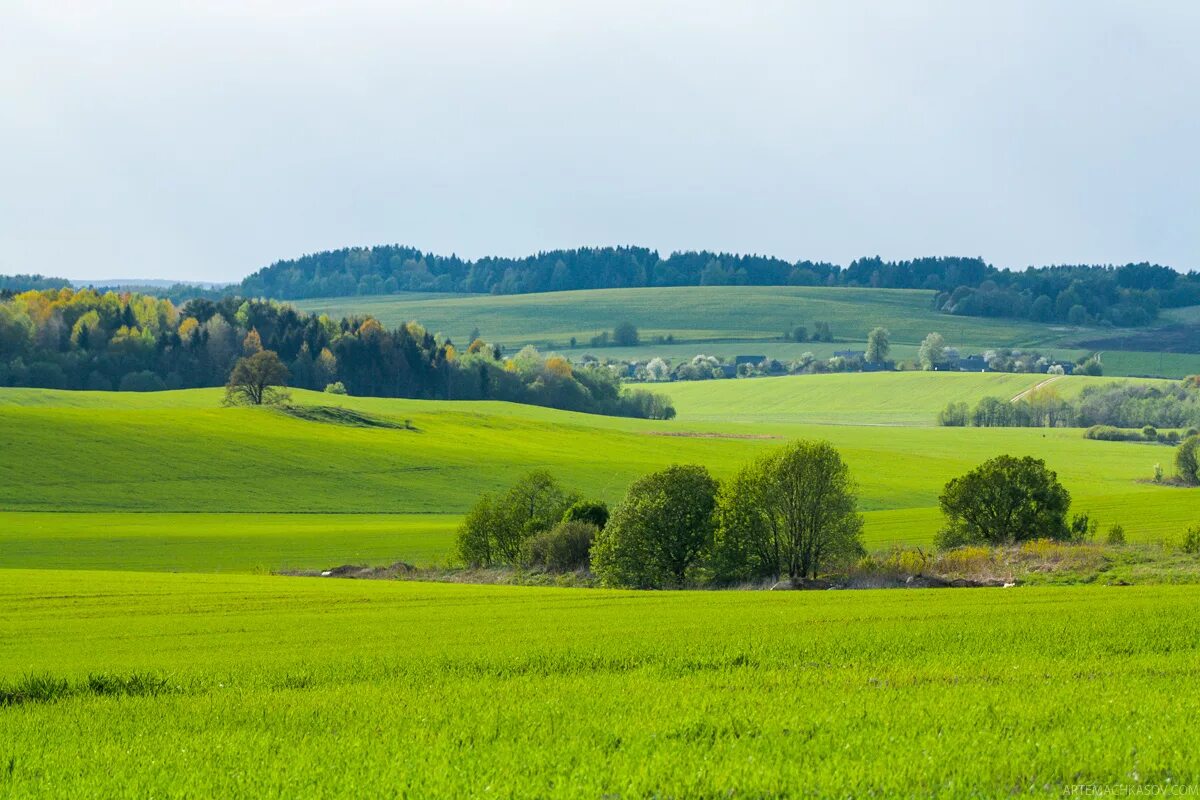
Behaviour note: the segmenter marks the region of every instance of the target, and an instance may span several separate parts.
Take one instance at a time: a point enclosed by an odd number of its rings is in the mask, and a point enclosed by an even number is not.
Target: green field
[[[638,475],[674,462],[704,463],[720,476],[791,437],[826,437],[841,450],[859,484],[868,547],[929,543],[940,524],[936,497],[946,480],[1001,452],[1044,456],[1074,494],[1076,508],[1125,525],[1130,539],[1176,541],[1197,516],[1196,494],[1145,480],[1174,454],[1164,446],[1086,440],[1078,430],[939,428],[932,418],[947,401],[1018,396],[1046,376],[914,372],[786,377],[664,385],[680,411],[673,422],[620,419],[502,403],[417,401],[293,393],[296,404],[341,404],[402,427],[363,427],[314,421],[269,408],[222,408],[220,389],[141,394],[0,389],[0,797],[248,796],[581,797],[999,796],[1190,786],[1200,778],[1190,727],[1200,708],[1191,689],[1200,657],[1200,586],[1162,586],[817,592],[644,592],[297,578],[252,574],[347,564],[446,563],[458,517],[483,490],[501,488],[530,468],[549,468],[568,486],[614,503]],[[1063,377],[1053,387],[1069,397],[1097,379]]]
[[[549,468],[569,487],[614,504],[636,477],[672,463],[702,463],[723,478],[762,451],[794,437],[829,439],[842,451],[859,485],[869,545],[928,544],[940,525],[936,498],[947,480],[1001,453],[1044,457],[1073,493],[1077,510],[1091,511],[1105,524],[1121,522],[1134,540],[1176,540],[1196,518],[1196,499],[1186,490],[1148,483],[1156,462],[1170,469],[1174,450],[1160,445],[1086,440],[1078,430],[937,428],[933,417],[950,399],[972,402],[984,395],[1014,396],[1046,379],[1027,375],[894,373],[833,375],[669,384],[680,415],[670,423],[622,419],[501,403],[417,401],[340,397],[297,391],[296,403],[341,403],[386,419],[408,420],[415,430],[355,427],[303,420],[272,409],[220,408],[218,389],[146,394],[0,389],[0,567],[239,571],[329,567],[344,563],[445,562],[457,519],[482,491],[503,488],[528,469]],[[1055,389],[1069,396],[1096,379],[1069,377],[1054,381]]]
[[[501,797],[1063,796],[1081,785],[1183,788],[1200,780],[1200,756],[1190,732],[1200,708],[1193,686],[1200,653],[1200,588],[1159,587],[933,591],[647,593],[342,581],[248,576],[181,576],[10,570],[0,572],[0,679],[12,687],[32,672],[67,681],[67,696],[0,709],[0,784],[6,797],[296,796]],[[122,679],[141,672],[166,681],[160,694],[97,697],[87,678],[100,673]]]
[[[414,320],[461,343],[475,327],[486,338],[510,349],[529,344],[579,357],[586,353],[613,358],[643,359],[659,356],[680,360],[701,353],[725,357],[751,353],[788,361],[808,351],[826,358],[838,349],[862,349],[870,328],[881,325],[890,329],[897,359],[914,359],[919,342],[931,331],[941,332],[949,344],[969,352],[1002,347],[1036,349],[1054,357],[1075,359],[1090,352],[1073,343],[1112,336],[1114,330],[1040,324],[1022,320],[951,316],[932,310],[934,293],[928,291],[813,287],[719,286],[589,290],[518,295],[421,296],[409,294],[308,299],[294,302],[301,309],[339,316],[369,314],[392,326]],[[1148,375],[1177,378],[1200,372],[1200,355],[1128,352],[1105,348],[1105,366],[1108,375]],[[637,348],[588,348],[587,341],[625,319],[637,325],[647,343]],[[784,331],[805,324],[811,334],[816,321],[830,322],[837,343],[794,343],[781,340]],[[1188,320],[1191,309],[1176,309],[1164,314],[1163,324]],[[649,339],[673,335],[676,344],[652,344]],[[571,336],[580,344],[573,351],[567,347]]]

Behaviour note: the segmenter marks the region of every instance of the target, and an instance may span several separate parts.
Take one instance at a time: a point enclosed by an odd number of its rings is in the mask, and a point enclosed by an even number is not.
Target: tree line
[[[674,410],[664,397],[640,391],[623,391],[619,377],[605,368],[572,365],[564,359],[544,356],[531,347],[507,358],[500,349],[478,338],[463,349],[413,322],[390,330],[372,317],[333,318],[303,313],[283,303],[228,297],[215,301],[197,297],[179,308],[169,300],[146,295],[63,288],[19,293],[0,301],[0,385],[69,389],[144,391],[225,385],[238,360],[264,350],[276,355],[286,371],[285,382],[294,387],[319,390],[337,384],[355,395],[438,399],[503,400],[595,413],[656,418],[674,417]]]
[[[865,555],[854,480],[838,451],[828,441],[798,440],[759,457],[722,483],[701,465],[674,465],[636,480],[610,514],[606,506],[565,490],[548,471],[532,472],[503,493],[482,495],[466,516],[456,536],[457,559],[469,567],[532,567],[561,572],[589,570],[603,586],[638,588],[735,585],[786,579],[797,585],[848,567]],[[1086,513],[1069,517],[1071,495],[1042,460],[1001,455],[947,483],[938,501],[946,523],[935,539],[942,550],[969,544],[1008,545],[1031,539],[1083,541],[1095,534],[1095,524]]]
[[[932,257],[887,262],[877,256],[853,260],[848,266],[803,260],[793,262],[768,256],[702,251],[675,252],[663,258],[656,250],[637,247],[611,247],[552,250],[521,258],[488,257],[472,261],[453,256],[442,256],[397,244],[319,252],[277,262],[247,277],[238,289],[242,295],[282,298],[383,294],[404,291],[426,291],[510,294],[600,288],[726,285],[786,285],[923,289],[937,291],[935,306],[944,313],[974,316],[1020,317],[1036,321],[1139,326],[1155,319],[1160,308],[1200,304],[1200,273],[1179,274],[1170,268],[1156,264],[1039,266],[1021,270],[997,269],[980,258]]]
[[[1010,427],[1072,427],[1111,426],[1117,428],[1141,429],[1148,425],[1157,428],[1200,428],[1200,375],[1182,381],[1163,385],[1120,382],[1085,386],[1074,400],[1063,397],[1051,386],[1036,389],[1015,399],[983,397],[973,408],[962,402],[951,402],[938,414],[938,424],[946,426]]]

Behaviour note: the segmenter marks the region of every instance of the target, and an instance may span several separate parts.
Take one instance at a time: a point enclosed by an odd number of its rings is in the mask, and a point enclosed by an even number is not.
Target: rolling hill
[[[928,543],[940,524],[936,500],[945,481],[998,453],[1044,457],[1074,494],[1077,509],[1094,512],[1104,523],[1121,521],[1134,539],[1176,539],[1194,518],[1194,493],[1147,482],[1155,463],[1171,464],[1172,450],[1159,445],[1090,441],[1073,429],[957,429],[932,427],[932,416],[949,398],[971,400],[987,394],[1014,395],[1036,384],[1041,376],[900,373],[814,376],[672,385],[680,416],[667,423],[578,414],[503,403],[387,400],[294,392],[295,403],[343,406],[397,427],[311,421],[273,409],[221,408],[216,389],[146,394],[0,390],[0,450],[10,455],[0,465],[0,566],[69,566],[170,569],[271,569],[283,566],[322,567],[344,562],[437,561],[447,557],[454,520],[484,491],[499,489],[529,469],[548,468],[570,487],[613,503],[634,478],[672,463],[701,463],[725,477],[747,460],[791,437],[826,438],[842,450],[858,483],[869,544]],[[1060,392],[1076,392],[1088,379],[1062,378]]]
[[[862,349],[869,329],[880,325],[890,330],[896,358],[915,359],[917,345],[931,331],[941,332],[949,344],[967,351],[1004,347],[1034,349],[1059,358],[1077,358],[1093,351],[1078,344],[1082,340],[1114,344],[1103,348],[1107,374],[1177,377],[1200,372],[1200,353],[1161,354],[1125,349],[1110,329],[1082,328],[1023,320],[945,315],[933,309],[935,293],[921,290],[806,287],[720,286],[590,290],[517,295],[434,296],[425,298],[410,294],[295,300],[296,307],[336,317],[367,313],[392,326],[414,320],[461,343],[474,330],[511,350],[528,344],[577,356],[589,352],[602,357],[647,359],[659,355],[680,360],[702,353],[725,357],[753,353],[787,361],[807,351],[825,357],[840,349]],[[638,325],[644,344],[636,348],[588,347],[591,338],[625,320]],[[781,336],[796,325],[807,326],[810,336],[817,321],[830,323],[836,343],[786,342]],[[1190,308],[1164,313],[1163,326],[1188,318]],[[671,336],[673,343],[653,341]]]

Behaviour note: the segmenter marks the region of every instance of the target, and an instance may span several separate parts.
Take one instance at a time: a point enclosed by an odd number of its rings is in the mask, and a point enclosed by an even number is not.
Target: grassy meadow
[[[12,456],[0,461],[0,567],[237,571],[327,567],[345,563],[445,563],[457,520],[481,492],[503,488],[528,469],[548,468],[570,488],[615,504],[635,477],[673,463],[701,463],[723,478],[761,452],[794,437],[826,438],[842,451],[858,483],[868,545],[929,544],[941,523],[936,500],[945,481],[1000,453],[1044,457],[1073,493],[1076,509],[1094,513],[1104,525],[1120,521],[1133,541],[1175,541],[1196,517],[1196,499],[1190,491],[1148,482],[1156,462],[1170,470],[1174,450],[1161,445],[1087,440],[1075,429],[960,429],[935,427],[934,416],[949,400],[973,401],[984,395],[1016,396],[1046,379],[1031,375],[898,373],[833,375],[669,384],[680,415],[670,423],[616,418],[493,402],[442,402],[343,397],[296,391],[297,404],[342,404],[386,420],[410,423],[411,430],[314,422],[267,408],[221,408],[219,389],[146,394],[0,390],[0,450]],[[1068,376],[1054,381],[1055,389],[1069,396],[1094,379]]]
[[[1082,785],[1171,787],[1200,781],[1200,756],[1187,734],[1200,706],[1192,687],[1200,648],[1199,587],[1183,587],[791,593],[743,592],[616,592],[258,577],[9,570],[0,584],[0,691],[15,704],[0,708],[0,784],[6,797],[288,796],[509,797],[1061,796]]]
[[[1148,483],[1154,464],[1173,458],[1167,446],[1086,440],[1078,430],[940,428],[933,415],[950,400],[1017,396],[1046,380],[1045,376],[893,373],[771,378],[667,385],[680,414],[670,422],[601,417],[505,403],[396,400],[293,392],[293,403],[353,407],[357,424],[316,421],[271,408],[223,408],[220,389],[139,394],[0,389],[0,795],[5,798],[247,796],[546,797],[1057,796],[1094,787],[1175,787],[1200,781],[1189,725],[1200,711],[1192,686],[1200,652],[1200,586],[1093,586],[825,592],[646,592],[302,578],[264,574],[345,564],[446,563],[458,519],[481,491],[502,488],[528,469],[547,468],[573,489],[613,503],[639,475],[674,462],[703,463],[720,476],[792,437],[828,438],[841,450],[858,482],[868,547],[929,543],[940,524],[936,498],[945,481],[1000,453],[1038,455],[1058,471],[1080,509],[1125,526],[1131,541],[1177,540],[1198,514],[1195,492]],[[1063,376],[1053,387],[1072,396],[1091,379]]]
[[[941,332],[949,344],[967,351],[1004,347],[1036,349],[1059,358],[1077,358],[1089,352],[1075,343],[1116,336],[1112,328],[1083,328],[1010,319],[951,316],[933,311],[933,291],[824,287],[719,286],[588,290],[518,295],[427,296],[409,294],[321,298],[293,301],[296,307],[337,317],[368,313],[393,326],[414,320],[460,343],[477,327],[484,337],[512,349],[527,344],[580,356],[587,352],[612,358],[647,359],[657,355],[680,360],[701,353],[725,357],[751,353],[789,361],[807,351],[826,358],[836,350],[863,349],[869,329],[882,325],[891,331],[895,358],[914,359],[919,342],[931,331]],[[1103,351],[1107,375],[1179,377],[1200,372],[1200,354],[1166,354],[1124,351],[1118,338]],[[645,344],[636,348],[588,348],[588,340],[622,321],[635,323],[646,341],[673,335],[675,344]],[[811,335],[816,321],[829,322],[837,343],[784,342],[781,335],[796,325],[806,325]],[[1163,315],[1163,325],[1190,319],[1190,309],[1175,309]],[[567,350],[571,336],[577,338],[577,349]]]

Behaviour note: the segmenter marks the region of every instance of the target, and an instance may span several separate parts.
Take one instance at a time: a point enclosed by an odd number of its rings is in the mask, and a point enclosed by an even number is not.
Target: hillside
[[[296,301],[298,308],[337,317],[366,313],[391,326],[418,319],[425,327],[463,343],[473,330],[511,350],[529,344],[577,357],[589,352],[600,357],[648,359],[657,356],[686,360],[699,353],[727,357],[748,353],[791,361],[807,351],[826,358],[839,349],[863,349],[869,329],[879,325],[890,329],[896,359],[914,359],[919,342],[931,331],[941,332],[949,344],[967,351],[1006,347],[1034,349],[1059,358],[1077,358],[1092,351],[1077,344],[1085,339],[1102,345],[1107,375],[1150,375],[1176,378],[1200,372],[1200,353],[1149,353],[1135,349],[1124,350],[1111,330],[1008,319],[944,315],[933,308],[934,291],[845,288],[724,286],[592,290],[519,295],[420,298],[412,295],[330,298]],[[644,343],[637,348],[590,347],[587,342],[624,320],[637,325]],[[829,322],[835,343],[783,341],[783,332],[805,325],[811,335],[816,322]],[[1189,318],[1188,308],[1164,314],[1164,326]],[[671,336],[673,343],[653,341]]]
[[[0,390],[0,450],[11,456],[0,462],[0,566],[35,565],[146,568],[245,569],[291,566],[319,567],[349,561],[437,560],[445,557],[454,520],[483,491],[502,487],[527,470],[544,467],[586,495],[616,502],[634,477],[672,463],[701,463],[725,477],[752,456],[791,437],[827,438],[841,449],[858,484],[869,544],[930,542],[940,523],[935,501],[945,481],[998,453],[1043,456],[1075,495],[1077,508],[1094,512],[1103,522],[1121,521],[1133,539],[1177,538],[1194,516],[1195,499],[1190,492],[1146,483],[1155,463],[1171,464],[1172,450],[1156,445],[1090,441],[1071,429],[956,429],[932,427],[932,415],[949,397],[969,401],[988,394],[1013,395],[1036,383],[1037,376],[892,374],[834,375],[673,385],[680,416],[671,423],[621,419],[501,403],[387,400],[295,392],[296,403],[338,405],[412,429],[315,422],[268,409],[220,409],[218,390],[192,390],[146,394]],[[1062,378],[1058,387],[1065,395],[1078,390],[1086,378]]]

